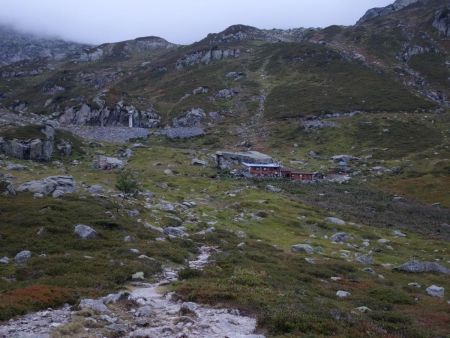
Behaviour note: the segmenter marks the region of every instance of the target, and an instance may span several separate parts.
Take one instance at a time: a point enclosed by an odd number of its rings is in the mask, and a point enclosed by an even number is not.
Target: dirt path
[[[256,322],[254,318],[240,315],[239,311],[209,307],[190,302],[184,303],[178,300],[174,293],[163,293],[164,287],[178,279],[178,270],[171,268],[166,268],[161,275],[158,282],[152,284],[140,283],[136,284],[126,292],[112,294],[97,300],[82,300],[80,305],[84,314],[67,307],[30,314],[10,321],[4,325],[0,326],[0,338],[38,338],[59,337],[64,332],[71,330],[70,337],[109,337],[113,336],[132,337],[167,338],[171,337],[186,338],[264,338],[264,336],[255,334]],[[196,259],[187,263],[191,269],[203,269],[209,262],[210,255],[215,252],[215,248],[202,246]],[[86,310],[91,314],[86,317]]]

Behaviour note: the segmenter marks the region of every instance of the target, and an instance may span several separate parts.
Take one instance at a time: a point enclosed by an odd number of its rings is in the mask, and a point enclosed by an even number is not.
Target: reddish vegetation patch
[[[42,285],[34,285],[28,287],[12,290],[2,294],[0,294],[0,320],[5,320],[14,316],[24,314],[30,311],[35,311],[47,308],[60,306],[65,303],[73,303],[75,300],[75,296],[73,290],[65,288]]]
[[[423,328],[427,330],[431,328],[436,331],[440,330],[444,336],[448,333],[448,329],[450,326],[450,313],[448,312],[447,305],[445,302],[438,300],[427,301],[423,306],[419,308],[415,307],[402,308],[403,312],[416,319],[416,325]]]

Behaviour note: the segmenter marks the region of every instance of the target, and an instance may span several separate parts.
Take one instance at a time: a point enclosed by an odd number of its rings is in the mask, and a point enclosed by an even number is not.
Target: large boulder
[[[125,162],[122,160],[114,157],[110,157],[102,155],[98,155],[94,161],[93,164],[96,169],[108,170],[115,169],[121,169],[125,166]]]
[[[51,195],[56,198],[60,197],[65,194],[72,193],[76,190],[75,182],[72,176],[52,176],[41,180],[30,181],[20,185],[17,189],[18,192],[30,192],[36,194],[41,194],[45,196]]]
[[[201,127],[203,121],[206,117],[206,115],[203,109],[199,108],[193,108],[188,111],[184,113],[184,115],[178,118],[173,119],[173,127],[177,128],[184,127]]]
[[[31,258],[32,254],[29,250],[24,250],[20,252],[15,256],[15,262],[18,264],[23,264],[25,263]]]
[[[438,263],[434,262],[409,261],[395,268],[396,270],[401,271],[415,273],[420,273],[429,272],[450,275],[450,269]]]
[[[36,127],[42,136],[38,138],[32,137],[28,139],[22,138],[0,138],[0,152],[12,157],[23,160],[44,161],[50,161],[53,154],[55,145],[54,144],[55,131],[54,126],[50,121],[46,123]]]
[[[352,237],[348,234],[344,232],[338,232],[330,237],[330,240],[334,242],[341,243],[348,242]]]
[[[104,313],[109,313],[110,311],[106,305],[100,300],[88,299],[82,299],[79,305],[80,309],[85,310],[91,310],[97,313],[103,314]]]
[[[79,237],[82,239],[92,239],[96,237],[97,233],[94,229],[86,225],[81,224],[77,224],[74,229],[74,233]]]
[[[291,247],[291,251],[293,252],[300,253],[312,254],[314,253],[314,249],[311,245],[307,244],[296,244]]]
[[[445,290],[443,287],[435,286],[437,285],[432,285],[426,289],[427,294],[433,297],[442,298],[444,297]]]

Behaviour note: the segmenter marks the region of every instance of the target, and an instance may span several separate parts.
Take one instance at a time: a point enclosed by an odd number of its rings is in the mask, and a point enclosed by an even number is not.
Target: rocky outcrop
[[[357,25],[361,24],[370,20],[377,17],[384,16],[403,9],[411,5],[420,1],[421,0],[397,0],[392,4],[385,7],[369,9],[365,14],[357,23]]]
[[[16,190],[19,192],[30,192],[35,194],[39,194],[43,196],[51,195],[55,198],[60,197],[65,194],[72,193],[75,191],[75,182],[72,176],[53,176],[40,180],[30,181],[23,184],[19,186]]]
[[[315,30],[315,29],[298,28],[285,30],[279,29],[273,29],[269,30],[259,29],[255,27],[240,24],[228,27],[227,29],[219,33],[209,35],[204,41],[207,41],[210,45],[214,45],[234,43],[244,41],[262,41],[274,43],[279,42],[299,42],[305,39],[306,34]]]
[[[130,126],[130,115],[132,122],[132,126],[142,128],[154,128],[159,127],[161,119],[160,115],[151,106],[146,110],[141,111],[132,105],[127,104],[123,101],[118,102],[114,107],[108,107],[102,97],[100,96],[94,98],[92,105],[85,103],[75,107],[67,107],[63,113],[59,115],[59,122],[64,126],[72,125],[85,126]]]
[[[176,62],[176,69],[181,70],[187,67],[198,64],[208,64],[214,61],[230,58],[239,58],[241,53],[240,49],[230,48],[223,49],[221,48],[210,48],[212,49],[195,51],[187,54]]]
[[[169,42],[163,38],[151,36],[149,37],[143,37],[131,40],[115,43],[106,44],[90,49],[85,49],[74,59],[79,62],[92,62],[108,58],[127,58],[133,55],[160,50],[169,49],[177,47],[177,45]]]
[[[405,62],[409,61],[413,56],[432,52],[436,52],[434,48],[430,47],[425,47],[417,45],[413,45],[411,46],[406,46],[401,56],[401,59]]]
[[[206,117],[206,115],[203,109],[199,108],[193,108],[183,114],[181,117],[175,118],[173,120],[173,127],[177,128],[184,127],[201,127],[203,121]]]
[[[12,157],[23,160],[44,161],[49,161],[52,157],[54,150],[54,140],[55,132],[54,127],[50,124],[46,124],[39,129],[42,133],[42,138],[36,139],[0,138],[0,152]]]
[[[434,28],[438,30],[440,34],[444,36],[445,37],[450,37],[450,7],[442,9],[436,12],[434,20],[432,24]]]

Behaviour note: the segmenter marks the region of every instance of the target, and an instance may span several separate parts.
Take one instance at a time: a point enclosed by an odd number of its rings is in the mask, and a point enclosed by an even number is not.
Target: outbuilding
[[[247,163],[243,162],[242,165],[246,168],[246,172],[245,174],[251,177],[280,177],[282,176],[281,171],[281,167],[279,164],[275,163],[269,163],[265,164],[259,163]]]

